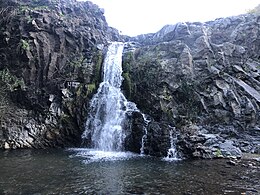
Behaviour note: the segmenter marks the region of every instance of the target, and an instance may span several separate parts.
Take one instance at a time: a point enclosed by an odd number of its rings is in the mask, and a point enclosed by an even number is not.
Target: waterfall
[[[142,114],[144,121],[144,135],[142,137],[142,143],[140,151],[141,155],[143,155],[146,153],[144,152],[145,146],[145,142],[147,138],[147,130],[148,124],[149,124],[151,120],[144,114]]]
[[[123,147],[123,143],[126,136],[124,125],[125,121],[127,112],[137,110],[136,106],[133,102],[128,102],[127,100],[121,91],[120,87],[123,79],[121,75],[122,75],[122,56],[124,45],[123,43],[113,42],[109,47],[104,61],[103,68],[103,82],[100,84],[96,94],[93,97],[90,103],[90,112],[86,124],[85,130],[82,135],[82,139],[84,140],[90,139],[90,143],[92,148],[104,151],[122,151]]]
[[[173,130],[175,130],[175,127],[171,127],[172,129],[170,131],[170,148],[168,150],[167,157],[166,157],[163,159],[167,161],[176,160],[181,160],[178,157],[177,151],[176,148],[175,143],[177,139],[176,135],[174,138],[173,134]]]

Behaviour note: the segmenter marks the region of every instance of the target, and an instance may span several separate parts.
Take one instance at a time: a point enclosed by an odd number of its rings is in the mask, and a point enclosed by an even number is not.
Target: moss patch
[[[95,92],[96,88],[96,84],[94,83],[90,84],[88,84],[87,87],[87,95],[92,94]]]
[[[130,99],[131,99],[132,93],[132,88],[133,88],[130,74],[131,66],[134,60],[134,57],[133,52],[128,52],[123,56],[123,60],[122,65],[123,75],[122,75],[124,79],[122,85],[124,91],[127,98]]]
[[[3,69],[5,70],[0,71],[0,80],[6,85],[8,90],[13,91],[17,89],[17,88],[21,88],[23,89],[25,88],[25,84],[23,79],[22,78],[18,78],[14,75],[7,69]]]
[[[21,39],[20,44],[21,49],[25,51],[26,51],[30,50],[30,46],[28,42],[29,41],[27,41],[23,39]]]
[[[128,99],[131,99],[132,90],[132,86],[130,76],[128,72],[124,72],[126,73],[123,73],[123,79],[124,77],[123,84],[123,89],[125,90],[125,94]]]

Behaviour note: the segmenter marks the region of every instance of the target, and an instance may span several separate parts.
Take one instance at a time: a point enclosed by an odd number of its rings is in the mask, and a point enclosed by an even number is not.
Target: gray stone
[[[229,140],[226,140],[225,142],[218,145],[219,149],[220,149],[223,156],[228,157],[233,156],[237,157],[241,157],[242,155],[242,154],[241,150],[237,147],[232,144],[234,144],[233,141]]]

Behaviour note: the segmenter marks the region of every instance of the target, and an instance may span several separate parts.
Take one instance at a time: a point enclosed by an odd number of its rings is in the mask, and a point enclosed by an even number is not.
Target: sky
[[[178,22],[203,22],[213,20],[217,18],[237,15],[242,14],[260,4],[260,0],[89,0],[105,9],[105,16],[109,26],[114,27],[126,35],[133,36],[141,34],[152,33],[159,31],[165,24],[175,24]]]

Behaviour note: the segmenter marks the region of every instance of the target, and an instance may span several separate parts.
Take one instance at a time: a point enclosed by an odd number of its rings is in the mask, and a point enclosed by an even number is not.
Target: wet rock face
[[[170,146],[170,127],[176,127],[174,134],[178,134],[176,146],[180,155],[185,157],[212,158],[235,156],[240,157],[242,152],[259,153],[260,127],[259,119],[260,93],[260,40],[259,36],[260,28],[260,16],[246,15],[240,16],[221,19],[205,23],[179,23],[175,25],[168,25],[158,32],[131,38],[125,37],[133,42],[127,44],[123,59],[123,87],[128,99],[136,103],[139,109],[153,118],[147,127],[147,134],[143,148],[145,154],[165,157]],[[106,46],[109,41],[122,41],[117,31],[107,25],[102,10],[90,2],[78,2],[74,0],[20,0],[6,0],[0,2],[0,148],[34,148],[75,146],[80,144],[80,136],[83,130],[87,115],[88,103],[96,89],[100,80],[100,70]],[[142,139],[144,132],[144,120],[141,114],[137,112],[128,121],[129,132],[126,138],[125,149],[131,151],[139,153],[142,145]]]
[[[166,26],[160,31],[154,34],[143,35],[132,38],[133,43],[128,45],[123,61],[128,80],[124,88],[130,99],[144,112],[152,116],[158,124],[169,124],[176,127],[180,133],[177,146],[184,156],[210,158],[221,155],[228,156],[240,156],[241,151],[257,153],[259,149],[260,131],[259,133],[260,93],[260,17],[252,15],[242,15],[235,17],[226,18],[204,23],[181,23]],[[159,137],[163,137],[164,128],[155,133]],[[159,146],[159,148],[151,148],[152,151],[162,151],[166,149]],[[197,128],[186,128],[193,125]],[[199,132],[205,131],[204,136]],[[209,138],[212,134],[216,137]]]
[[[118,32],[107,25],[102,10],[90,2],[78,2],[74,0],[59,0],[55,1],[47,0],[42,1],[28,0],[17,1],[13,0],[0,1],[0,124],[0,148],[18,148],[33,147],[38,148],[76,145],[80,144],[80,135],[83,130],[87,112],[88,103],[100,80],[100,70],[106,45],[108,41],[120,40]]]
[[[141,113],[136,111],[130,114],[129,115],[127,121],[127,125],[124,127],[129,130],[127,133],[125,140],[124,146],[126,151],[132,151],[130,152],[140,153],[140,150],[142,146],[142,138],[145,133],[144,126],[144,119]]]
[[[157,122],[153,120],[149,120],[145,121],[144,117],[141,113],[136,111],[137,112],[133,112],[129,118],[128,123],[128,127],[125,129],[128,129],[127,135],[125,139],[125,150],[137,153],[141,153],[147,155],[162,157],[167,155],[167,152],[170,147],[170,136],[169,131],[170,127],[166,124],[162,124]],[[146,133],[147,130],[147,135]]]

